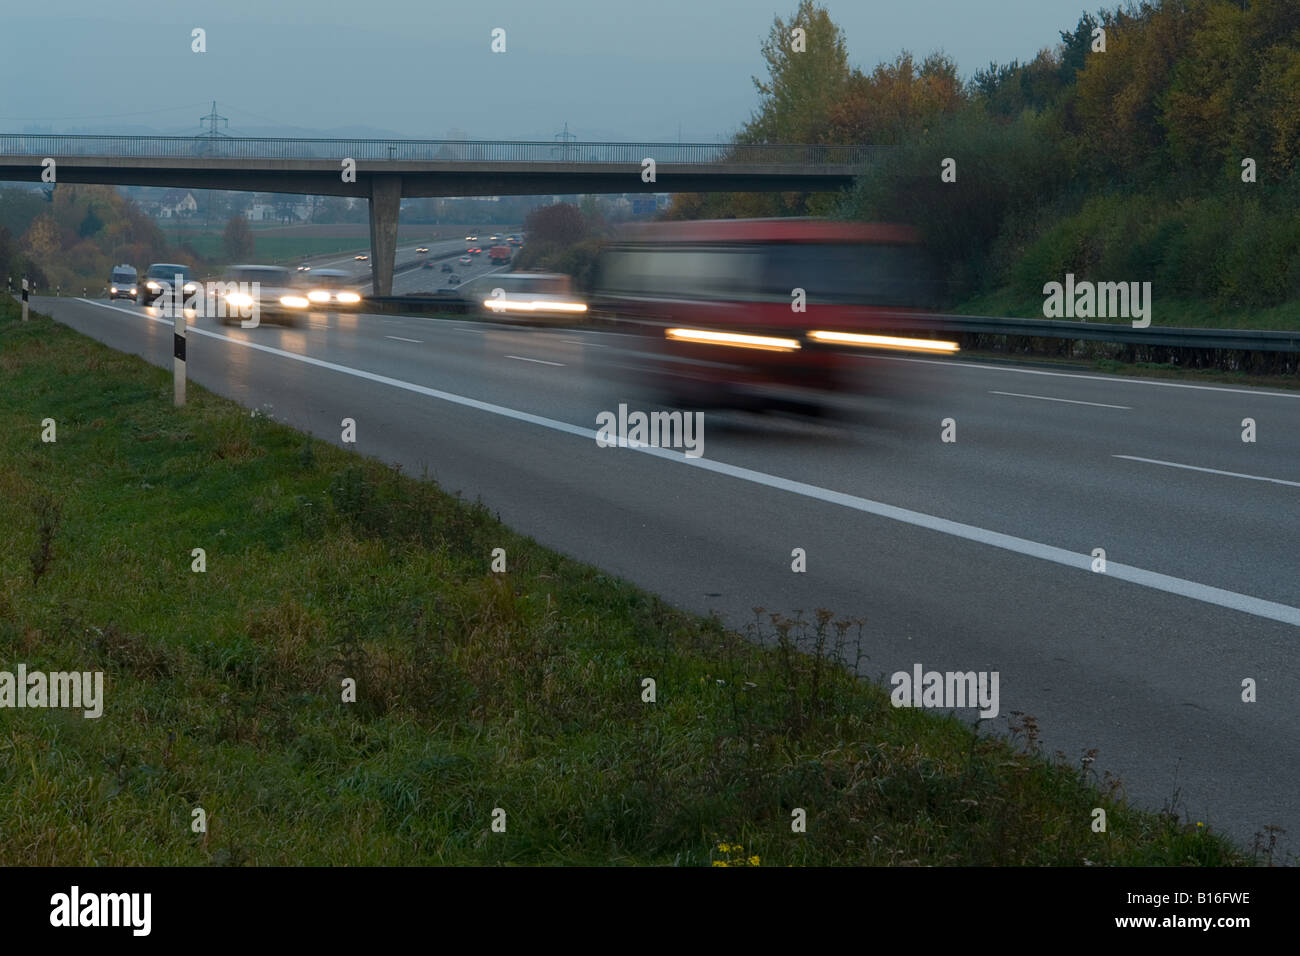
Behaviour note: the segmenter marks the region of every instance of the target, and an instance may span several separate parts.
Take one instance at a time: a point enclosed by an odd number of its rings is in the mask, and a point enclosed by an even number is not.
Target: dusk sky
[[[763,71],[760,49],[775,16],[790,17],[798,0],[497,0],[459,4],[382,0],[220,0],[214,3],[167,0],[57,0],[7,12],[0,70],[0,133],[39,124],[59,131],[196,132],[213,99],[232,133],[257,134],[272,126],[308,130],[381,130],[410,137],[550,140],[566,124],[583,140],[678,140],[711,142],[735,132],[758,103],[751,77]],[[920,57],[939,49],[955,59],[964,77],[993,60],[1029,59],[1075,24],[1084,9],[1079,0],[827,0],[824,4],[846,35],[851,63],[866,70],[906,49]],[[490,52],[490,32],[497,26],[506,29],[507,53]],[[207,30],[207,53],[190,52],[192,28]]]

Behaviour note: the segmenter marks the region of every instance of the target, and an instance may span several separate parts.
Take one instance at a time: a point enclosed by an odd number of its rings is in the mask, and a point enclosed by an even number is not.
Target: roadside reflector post
[[[28,314],[29,306],[29,282],[25,275],[22,280],[22,321],[26,322],[29,318]]]
[[[174,291],[171,304],[173,312],[174,332],[174,407],[181,407],[185,405],[186,397],[186,319],[183,308],[177,307],[176,296]]]

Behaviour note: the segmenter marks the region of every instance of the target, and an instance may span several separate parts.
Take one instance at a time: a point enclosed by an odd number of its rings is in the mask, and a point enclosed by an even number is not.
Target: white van
[[[126,264],[113,266],[108,284],[110,301],[120,298],[134,299],[138,291],[138,276],[137,271],[133,266]]]

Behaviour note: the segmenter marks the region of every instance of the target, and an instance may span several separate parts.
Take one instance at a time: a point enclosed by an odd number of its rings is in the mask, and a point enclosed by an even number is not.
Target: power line
[[[59,122],[77,120],[108,118],[115,118],[127,116],[153,115],[158,113],[173,112],[192,109],[203,104],[196,103],[182,106],[170,107],[157,109],[109,114],[100,113],[77,116],[52,117],[42,116],[0,116],[0,121],[22,121]]]

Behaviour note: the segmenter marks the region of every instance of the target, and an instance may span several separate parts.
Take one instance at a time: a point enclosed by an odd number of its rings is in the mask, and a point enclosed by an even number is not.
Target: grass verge
[[[170,374],[39,317],[23,325],[9,301],[0,304],[0,565],[0,669],[104,671],[104,716],[86,720],[79,711],[0,708],[0,862],[7,864],[668,864],[691,865],[944,864],[1246,864],[1271,857],[1266,843],[1248,855],[1197,823],[1126,806],[1118,782],[1090,770],[1096,754],[1044,756],[1031,715],[1013,715],[1012,739],[977,733],[955,718],[891,707],[886,692],[829,660],[870,660],[871,622],[837,620],[825,610],[792,620],[758,610],[747,635],[678,611],[625,583],[551,552],[434,485],[304,436],[191,385],[186,409],[172,409]],[[1092,832],[1095,807],[1107,810],[1107,832]],[[342,702],[343,680],[356,681],[356,703]],[[42,442],[43,420],[55,420],[57,442]],[[506,572],[492,571],[494,548],[505,549]],[[206,571],[193,571],[194,548],[205,549]],[[806,811],[806,833],[792,830],[794,811]],[[193,831],[195,809],[206,812],[206,832]],[[504,810],[505,832],[492,830],[496,810]]]

